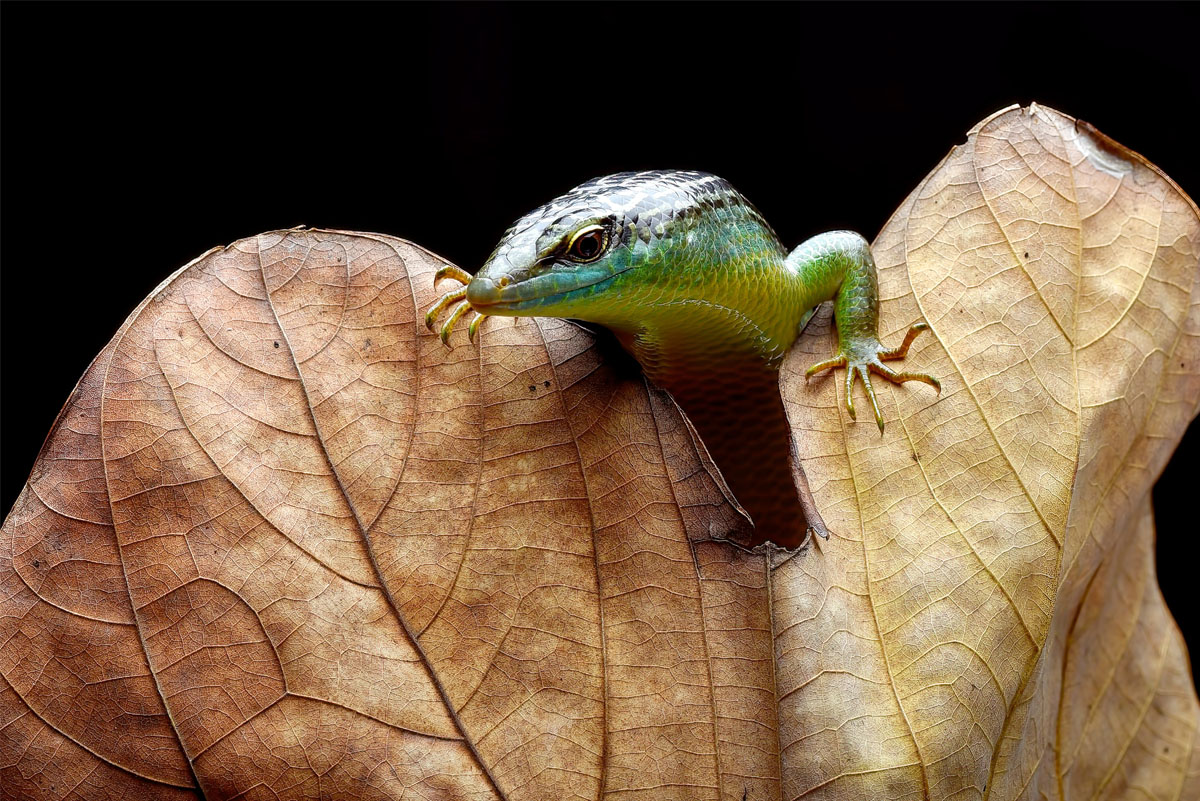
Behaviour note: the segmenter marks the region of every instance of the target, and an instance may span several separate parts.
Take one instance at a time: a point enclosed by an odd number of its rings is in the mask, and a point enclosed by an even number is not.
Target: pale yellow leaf
[[[917,320],[928,320],[936,336],[918,344],[907,360],[942,378],[942,396],[888,387],[881,396],[890,423],[885,437],[841,417],[841,381],[804,385],[803,368],[831,353],[828,333],[800,341],[790,356],[781,381],[803,465],[834,538],[811,554],[780,559],[774,575],[785,798],[1155,798],[1179,798],[1187,771],[1195,772],[1198,712],[1184,649],[1154,582],[1147,492],[1200,403],[1200,218],[1188,197],[1144,160],[1063,114],[1036,106],[1004,111],[977,126],[900,208],[873,246],[880,267],[884,342],[899,338]]]

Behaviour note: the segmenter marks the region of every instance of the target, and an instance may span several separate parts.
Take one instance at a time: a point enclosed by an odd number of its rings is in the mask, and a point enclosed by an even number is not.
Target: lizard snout
[[[508,286],[511,280],[508,276],[501,276],[494,279],[488,276],[476,275],[467,286],[467,299],[473,307],[477,308],[494,304],[501,300],[501,292],[504,287]]]
[[[467,287],[467,299],[473,307],[485,306],[496,302],[499,295],[499,289],[491,278],[476,276],[469,283]]]
[[[515,276],[513,272],[499,270],[494,267],[495,262],[491,262],[482,269],[469,283],[467,287],[467,299],[473,307],[479,308],[513,300],[516,287],[508,289],[512,285],[519,283],[521,277],[529,277],[519,270]]]

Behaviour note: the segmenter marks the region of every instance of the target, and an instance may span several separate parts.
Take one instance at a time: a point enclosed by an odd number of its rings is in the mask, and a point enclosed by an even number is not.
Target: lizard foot
[[[442,311],[453,304],[453,308],[450,315],[440,329],[440,339],[449,348],[449,338],[458,321],[469,312],[475,313],[468,327],[469,339],[474,342],[481,321],[486,315],[474,309],[466,299],[467,293],[466,285],[471,281],[472,276],[460,268],[452,266],[444,266],[437,271],[434,278],[434,287],[444,278],[449,277],[459,282],[463,285],[444,294],[426,313],[425,319],[426,327],[433,331],[436,320]]]
[[[855,378],[861,376],[867,396],[872,406],[877,424],[882,436],[884,429],[884,421],[874,391],[870,377],[872,372],[895,384],[901,384],[908,381],[921,381],[934,387],[940,396],[941,386],[937,378],[921,373],[897,372],[883,364],[884,361],[897,360],[905,357],[912,342],[921,332],[928,329],[928,324],[923,322],[912,325],[900,346],[892,349],[884,348],[875,336],[852,339],[842,343],[839,356],[814,365],[805,372],[806,381],[814,374],[837,367],[846,367],[846,405],[852,419],[856,419],[852,393]]]

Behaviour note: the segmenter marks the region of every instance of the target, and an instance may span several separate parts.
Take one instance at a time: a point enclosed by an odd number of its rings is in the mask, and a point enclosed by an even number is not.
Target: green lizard
[[[443,309],[454,306],[440,333],[445,343],[464,314],[477,312],[468,329],[472,342],[484,316],[542,316],[579,319],[607,326],[641,365],[649,380],[672,393],[695,423],[718,465],[731,477],[718,452],[748,451],[745,427],[732,412],[754,387],[754,398],[740,407],[755,417],[764,402],[759,391],[768,384],[777,398],[777,372],[785,355],[819,304],[833,298],[840,355],[810,367],[805,377],[836,367],[846,367],[846,406],[854,419],[853,385],[860,376],[881,434],[885,425],[869,375],[873,372],[892,382],[921,381],[941,390],[938,380],[926,374],[893,371],[883,362],[903,358],[926,323],[913,325],[898,348],[885,348],[877,337],[878,291],[876,272],[868,241],[854,232],[838,231],[815,236],[788,253],[758,210],[722,178],[700,172],[658,171],[614,174],[589,181],[522,217],[509,229],[481,270],[473,277],[459,268],[445,267],[436,278],[451,277],[466,285],[443,295],[425,317],[430,329]],[[737,496],[764,490],[759,476],[734,487]],[[728,447],[712,446],[723,437]]]

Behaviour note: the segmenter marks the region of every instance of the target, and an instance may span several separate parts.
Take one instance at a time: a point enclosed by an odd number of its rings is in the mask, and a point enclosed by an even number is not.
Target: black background
[[[8,4],[2,6],[3,215],[0,356],[0,514],[11,508],[56,414],[85,368],[135,306],[166,276],[210,247],[263,231],[302,224],[388,233],[408,238],[471,270],[482,262],[509,221],[586,178],[623,169],[694,168],[722,174],[758,205],[789,247],[819,231],[851,227],[873,237],[901,201],[977,121],[1012,103],[1041,103],[1084,119],[1156,163],[1188,191],[1200,192],[1196,153],[1199,68],[1196,6],[1091,4],[592,5]],[[1161,584],[1193,650],[1200,647],[1200,610],[1192,599],[1200,434],[1195,424],[1155,490]]]

